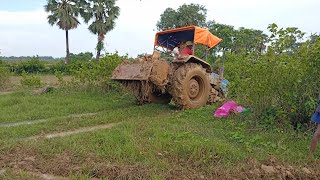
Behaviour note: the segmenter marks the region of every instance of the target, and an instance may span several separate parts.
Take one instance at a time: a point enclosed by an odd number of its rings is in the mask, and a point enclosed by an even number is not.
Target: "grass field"
[[[112,179],[116,178],[143,179],[244,179],[248,178],[265,179],[277,177],[315,178],[320,175],[317,169],[317,163],[307,159],[309,142],[312,134],[299,133],[292,131],[264,131],[258,128],[252,128],[252,122],[248,121],[250,115],[234,115],[226,119],[218,119],[213,117],[213,112],[220,104],[205,107],[195,110],[180,111],[173,105],[160,105],[152,104],[140,106],[136,105],[132,96],[116,92],[83,91],[72,88],[59,88],[50,93],[39,95],[33,95],[27,90],[20,90],[12,94],[4,94],[0,96],[0,179],[48,179],[49,175],[57,179],[85,179],[106,177]],[[277,173],[267,173],[261,165],[272,166]],[[63,133],[56,137],[51,137],[51,134]],[[305,166],[309,172],[303,170]],[[316,156],[320,155],[318,150]]]

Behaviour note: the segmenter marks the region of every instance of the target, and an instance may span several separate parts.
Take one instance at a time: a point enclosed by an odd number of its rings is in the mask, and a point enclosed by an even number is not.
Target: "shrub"
[[[35,57],[30,60],[20,62],[16,63],[13,63],[11,66],[11,70],[15,73],[20,75],[24,72],[29,73],[27,74],[34,73],[40,73],[45,72],[46,68],[45,67],[45,63],[41,61],[40,61],[38,57]]]
[[[231,81],[229,88],[229,98],[234,98],[252,109],[255,114],[255,119],[257,123],[265,128],[272,128],[279,127],[286,128],[289,123],[294,127],[297,128],[310,124],[310,118],[315,109],[317,97],[319,92],[320,82],[318,79],[320,75],[318,68],[320,65],[320,40],[311,43],[310,41],[305,42],[298,48],[293,51],[286,51],[279,53],[269,49],[268,53],[264,54],[260,57],[254,60],[250,55],[232,54],[228,54],[225,70],[226,78]],[[275,45],[270,47],[276,49],[281,49]]]
[[[1,61],[0,62],[0,90],[6,88],[8,86],[10,79],[10,73],[8,69],[3,65]]]
[[[77,62],[81,61],[79,62],[87,62],[92,60],[93,56],[94,55],[90,52],[83,52],[85,53],[73,54],[71,52],[70,57],[71,63]]]
[[[54,73],[58,72],[66,74],[70,74],[70,65],[66,65],[64,61],[60,61],[58,62],[47,64],[46,65],[46,69],[45,73],[52,74],[56,74]]]
[[[65,74],[59,71],[56,71],[55,74],[56,78],[57,78],[60,85],[66,85],[66,81],[63,79],[64,75]]]
[[[21,82],[20,80],[22,86],[29,87],[27,88],[40,87],[42,85],[40,77],[32,74],[33,75],[29,75],[25,72],[22,72],[22,77]]]
[[[72,63],[70,68],[72,73],[76,80],[83,84],[91,86],[101,87],[104,89],[110,89],[115,87],[116,86],[114,82],[112,82],[110,78],[113,70],[122,62],[122,60],[128,58],[125,56],[119,56],[117,52],[113,54],[106,54],[106,56],[100,59],[98,63],[94,61],[85,62],[79,63]]]

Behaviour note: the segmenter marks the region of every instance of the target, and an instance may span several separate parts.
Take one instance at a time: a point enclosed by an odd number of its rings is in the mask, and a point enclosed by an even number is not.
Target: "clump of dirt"
[[[279,161],[274,157],[270,157],[269,160],[261,163],[258,163],[256,160],[253,164],[251,160],[251,162],[246,169],[243,169],[241,174],[242,174],[240,179],[254,178],[255,179],[318,179],[319,176],[320,178],[320,172],[316,171],[312,168],[313,166],[311,163],[308,168],[306,167],[296,167],[283,163]]]
[[[212,104],[221,100],[220,96],[219,98],[219,93],[216,89],[212,88],[211,87],[211,91],[209,95],[208,104]]]
[[[168,82],[168,77],[170,69],[170,66],[166,61],[162,60],[158,60],[160,61],[155,61],[153,64],[152,70],[150,75],[149,80],[159,88],[159,89],[164,87]]]

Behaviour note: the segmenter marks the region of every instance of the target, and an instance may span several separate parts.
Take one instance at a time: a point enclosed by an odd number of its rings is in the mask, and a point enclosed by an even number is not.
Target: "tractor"
[[[213,73],[212,69],[209,63],[196,56],[192,55],[195,51],[195,45],[200,44],[205,47],[205,58],[210,49],[211,49],[223,40],[213,35],[206,29],[194,26],[187,27],[173,29],[156,33],[154,45],[154,51],[152,55],[146,55],[133,61],[125,61],[116,68],[112,74],[112,79],[119,82],[136,97],[137,101],[141,104],[148,103],[155,103],[168,104],[173,100],[175,105],[182,109],[192,109],[201,107],[207,104],[211,104],[222,100],[226,97],[227,91],[226,87],[229,81],[223,79],[223,66],[218,73]],[[192,46],[192,54],[174,54],[179,46],[183,46],[184,42],[192,42],[194,46]]]

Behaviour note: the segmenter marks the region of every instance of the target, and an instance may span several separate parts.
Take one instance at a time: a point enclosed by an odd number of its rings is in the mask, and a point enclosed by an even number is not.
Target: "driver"
[[[193,49],[192,51],[193,47],[193,43],[191,41],[187,41],[186,43],[186,47],[180,52],[180,55],[193,55]]]

